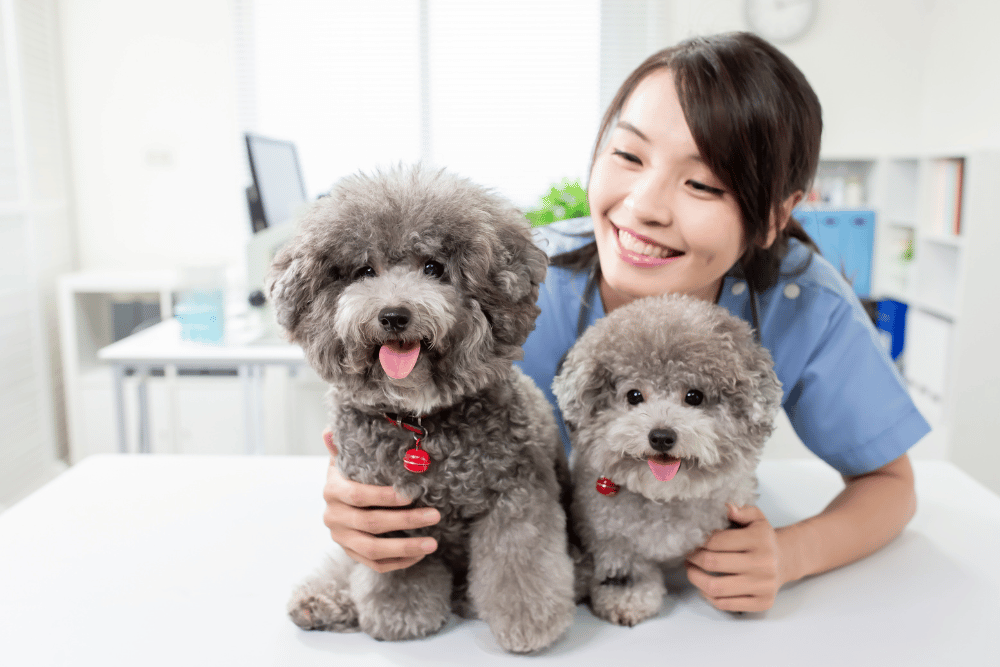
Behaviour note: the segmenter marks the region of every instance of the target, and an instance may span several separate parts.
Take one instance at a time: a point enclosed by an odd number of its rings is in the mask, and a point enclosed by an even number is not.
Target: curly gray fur
[[[569,487],[569,472],[550,406],[539,389],[513,365],[539,311],[535,303],[546,269],[546,256],[533,244],[525,217],[501,197],[469,181],[441,171],[402,167],[383,173],[347,177],[303,215],[297,235],[275,258],[268,284],[279,322],[302,347],[311,366],[330,384],[329,401],[339,470],[345,477],[368,484],[391,485],[419,506],[433,506],[441,512],[440,524],[407,535],[430,535],[438,539],[439,549],[411,568],[382,574],[361,566],[331,565],[297,589],[288,605],[291,618],[303,628],[345,631],[359,628],[379,639],[414,639],[440,630],[452,610],[486,619],[502,647],[515,652],[535,651],[553,643],[569,625],[574,613],[572,563],[568,555],[566,517],[560,498]],[[427,433],[421,444],[432,460],[424,474],[407,472],[401,462],[415,437],[382,417],[384,412],[420,415]],[[390,341],[420,342],[416,364],[404,379],[392,379],[379,364],[379,347]],[[409,319],[402,331],[389,330],[379,313],[405,307]]]
[[[721,307],[679,294],[638,300],[616,310],[585,332],[571,349],[553,386],[573,444],[573,483],[572,521],[589,560],[583,574],[594,613],[617,624],[632,625],[658,612],[665,592],[663,570],[703,543],[713,532],[728,527],[726,501],[743,506],[756,498],[755,471],[783,394],[768,351],[757,344],[748,325]],[[670,481],[658,481],[647,461],[680,460],[680,469]],[[667,453],[653,450],[652,431],[670,431],[675,439]],[[615,496],[603,496],[594,489],[599,477],[608,477],[621,488]],[[630,403],[628,393],[638,390],[643,400]],[[701,393],[700,403],[696,397],[686,402],[691,389]]]

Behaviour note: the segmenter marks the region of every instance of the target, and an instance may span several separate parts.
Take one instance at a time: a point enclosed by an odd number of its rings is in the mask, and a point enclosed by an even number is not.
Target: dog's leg
[[[517,653],[526,653],[547,647],[560,637],[572,622],[575,612],[572,562],[567,552],[565,514],[555,495],[539,489],[522,489],[512,496],[501,498],[490,512],[473,526],[470,549],[469,591],[480,617],[488,623],[499,644],[506,650]]]
[[[618,625],[632,626],[656,614],[660,609],[666,590],[662,571],[656,563],[635,557],[625,544],[611,544],[596,554],[594,570],[591,581],[590,596],[592,609],[597,616]]]
[[[356,608],[350,597],[349,586],[349,577],[353,563],[340,562],[331,557],[323,570],[307,580],[295,590],[288,604],[288,613],[295,624],[304,629],[311,630],[325,630],[339,632],[353,632],[358,630],[358,618]]]
[[[375,639],[384,640],[403,640],[424,637],[439,631],[446,623],[450,615],[452,574],[439,558],[427,557],[410,567],[381,574],[363,566],[356,567],[352,573],[350,583],[351,596],[357,606],[360,628]]]

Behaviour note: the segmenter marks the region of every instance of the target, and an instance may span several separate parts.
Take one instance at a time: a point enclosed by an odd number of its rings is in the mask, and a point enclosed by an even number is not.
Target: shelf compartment
[[[888,161],[885,166],[886,171],[884,201],[884,215],[886,219],[915,225],[919,218],[920,186],[920,161],[916,159],[897,159]]]
[[[877,238],[874,255],[874,285],[873,294],[880,296],[893,296],[902,301],[910,301],[912,288],[911,276],[916,239],[915,229],[911,226],[896,224],[879,225],[876,230]]]
[[[927,395],[935,401],[940,402],[947,392],[949,359],[953,336],[954,325],[951,321],[918,309],[908,313],[906,328],[905,375],[907,380],[912,387]]]
[[[936,310],[955,315],[958,310],[958,295],[961,259],[961,250],[959,246],[922,239],[918,247],[920,270],[915,274],[916,280],[914,295],[914,300]]]

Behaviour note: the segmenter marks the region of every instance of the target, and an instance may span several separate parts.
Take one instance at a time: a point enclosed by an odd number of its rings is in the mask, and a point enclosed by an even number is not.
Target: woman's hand
[[[440,513],[432,508],[400,509],[413,502],[397,494],[392,487],[371,486],[354,482],[341,476],[335,464],[338,449],[332,440],[332,432],[327,429],[322,436],[331,455],[323,497],[327,504],[323,519],[334,541],[341,546],[351,558],[379,572],[384,572],[409,567],[437,549],[437,541],[429,537],[399,538],[383,538],[377,536],[392,531],[426,527],[440,522]]]
[[[714,607],[724,611],[739,612],[757,612],[769,609],[773,604],[778,590],[787,580],[784,575],[778,533],[769,523],[761,510],[753,506],[738,507],[727,503],[729,519],[739,526],[714,533],[702,547],[688,555],[686,566],[688,579]]]
[[[705,545],[688,556],[687,571],[689,579],[716,608],[731,611],[762,611],[772,607],[777,590],[785,583],[832,570],[865,557],[881,549],[901,533],[916,511],[916,501],[913,472],[908,456],[904,454],[895,460],[867,473],[844,477],[845,488],[817,515],[775,530],[757,507],[729,508],[728,516],[738,527],[718,532],[708,539]]]

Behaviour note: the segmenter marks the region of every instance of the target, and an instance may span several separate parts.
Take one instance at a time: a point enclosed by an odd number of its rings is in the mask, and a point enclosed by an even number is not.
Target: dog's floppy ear
[[[318,273],[316,269],[317,260],[303,251],[301,245],[294,240],[282,248],[275,257],[265,282],[267,297],[273,306],[278,324],[289,334],[290,340],[295,341],[296,328],[305,310],[309,306],[315,293],[315,278]]]
[[[769,351],[757,342],[748,323],[727,313],[717,323],[713,332],[726,342],[731,355],[730,367],[735,383],[730,390],[728,398],[746,420],[751,433],[763,441],[771,432],[775,416],[780,408],[783,395],[781,383],[774,370],[774,364]]]
[[[582,337],[560,362],[557,374],[553,381],[552,388],[567,427],[572,431],[583,421],[597,412],[601,404],[614,394],[614,381],[609,371],[594,355],[587,345],[581,345]]]
[[[494,249],[495,262],[489,279],[500,298],[494,303],[492,298],[481,303],[493,329],[493,335],[499,342],[520,347],[534,328],[536,319],[540,311],[536,304],[540,284],[544,281],[548,260],[544,252],[534,243],[527,220],[516,210],[510,208],[510,212],[496,222],[497,239],[500,247]]]
[[[751,391],[753,397],[749,411],[750,419],[769,432],[773,425],[773,421],[779,411],[783,397],[782,385],[775,372],[772,358],[769,352],[764,347],[757,345],[747,361],[747,369]]]

